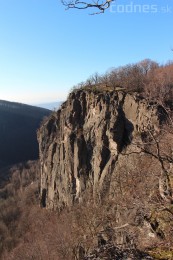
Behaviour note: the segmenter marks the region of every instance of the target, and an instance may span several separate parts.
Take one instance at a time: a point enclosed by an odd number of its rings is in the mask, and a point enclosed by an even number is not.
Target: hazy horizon
[[[4,101],[11,102],[20,103],[28,105],[35,106],[40,107],[38,106],[43,107],[47,105],[51,105],[49,106],[61,103],[65,101],[66,100],[55,100],[48,102],[50,101],[46,102],[40,102],[42,103],[38,102],[35,103],[31,102],[27,102],[29,103],[25,102],[16,100],[12,100],[2,99],[0,97],[0,101]]]

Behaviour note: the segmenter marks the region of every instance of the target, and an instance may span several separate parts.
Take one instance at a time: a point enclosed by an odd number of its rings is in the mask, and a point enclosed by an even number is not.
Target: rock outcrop
[[[138,251],[140,250],[133,249],[129,249],[123,250],[114,246],[115,245],[107,244],[105,245],[101,245],[91,253],[87,256],[80,259],[89,260],[98,260],[102,259],[109,260],[123,260],[127,259],[132,260],[154,260],[154,258],[150,256],[145,253]]]
[[[76,201],[82,201],[88,191],[96,200],[101,200],[108,196],[115,196],[116,191],[120,192],[120,188],[116,189],[118,185],[118,180],[114,183],[121,168],[127,164],[131,167],[129,158],[133,155],[133,162],[138,161],[141,156],[138,152],[139,148],[137,144],[141,143],[146,137],[148,129],[158,134],[160,125],[164,119],[162,108],[158,104],[147,101],[138,94],[119,91],[102,92],[89,90],[78,90],[71,93],[67,101],[63,103],[60,109],[49,117],[48,121],[44,122],[38,132],[38,136],[41,166],[41,205],[50,209],[61,209],[66,206],[71,206]]]

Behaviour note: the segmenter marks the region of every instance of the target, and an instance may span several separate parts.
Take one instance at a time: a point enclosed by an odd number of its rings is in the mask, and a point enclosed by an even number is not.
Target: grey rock
[[[126,160],[122,155],[123,151],[128,148],[130,152],[134,149],[132,145],[133,140],[141,142],[142,135],[147,131],[149,124],[152,131],[159,132],[159,128],[164,116],[160,111],[160,107],[156,104],[151,105],[147,100],[139,98],[138,94],[129,94],[122,91],[103,93],[94,93],[91,91],[78,90],[70,94],[68,100],[62,104],[61,108],[50,117],[40,128],[38,134],[39,147],[41,166],[41,184],[40,188],[42,200],[41,201],[42,206],[51,209],[60,210],[67,206],[72,206],[74,202],[81,202],[84,198],[85,194],[90,191],[93,195],[94,199],[99,200],[110,194],[114,188],[112,178],[120,166]],[[137,151],[137,146],[134,151]]]

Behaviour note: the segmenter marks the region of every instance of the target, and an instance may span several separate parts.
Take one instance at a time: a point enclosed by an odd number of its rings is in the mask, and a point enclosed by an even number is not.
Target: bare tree
[[[138,142],[132,142],[131,144],[136,146],[139,150],[131,153],[141,154],[143,153],[149,155],[155,159],[156,159],[159,164],[161,167],[161,171],[159,179],[159,192],[162,199],[167,202],[173,203],[173,197],[172,176],[173,155],[172,144],[173,132],[172,128],[172,124],[163,126],[158,135],[149,123],[145,133],[147,135],[146,136],[142,143]],[[127,155],[126,153],[122,155]]]
[[[67,9],[75,8],[76,9],[81,9],[94,8],[98,10],[99,8],[99,11],[92,14],[100,13],[104,13],[105,10],[109,8],[111,3],[116,0],[89,0],[85,1],[75,0],[61,0],[62,4],[65,5]]]
[[[149,59],[145,59],[141,61],[138,63],[138,65],[142,70],[143,74],[146,75],[149,73],[147,72],[153,71],[153,70],[158,68],[159,66],[159,64],[158,63],[153,61]]]

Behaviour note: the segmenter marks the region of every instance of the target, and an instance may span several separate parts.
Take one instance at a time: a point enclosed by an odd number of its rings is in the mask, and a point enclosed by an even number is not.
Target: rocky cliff
[[[57,112],[53,113],[49,119],[43,124],[39,130],[38,135],[41,165],[41,200],[42,206],[52,209],[61,209],[65,206],[71,206],[74,202],[83,200],[86,192],[90,192],[95,199],[101,200],[108,196],[116,197],[116,193],[120,193],[120,187],[117,178],[121,178],[123,183],[128,183],[128,173],[140,160],[146,156],[141,151],[139,146],[146,138],[148,129],[154,133],[158,133],[160,125],[164,119],[163,110],[157,103],[150,102],[142,98],[139,94],[133,93],[127,93],[123,91],[104,91],[102,92],[90,90],[78,90],[71,93],[68,99]],[[145,178],[147,183],[150,177],[146,171],[144,179],[141,178],[140,182],[144,183]],[[119,172],[126,172],[127,176],[123,175],[119,176]],[[159,178],[157,174],[155,178]]]

